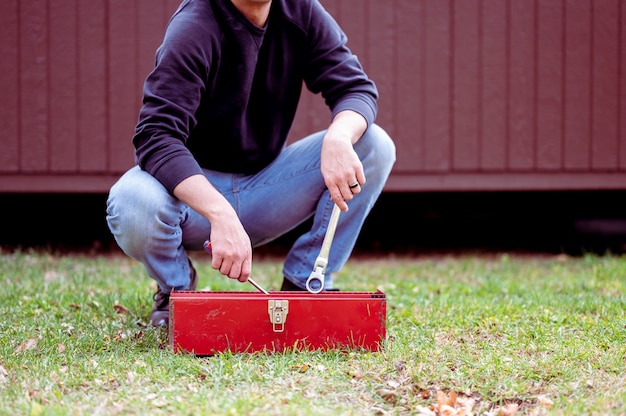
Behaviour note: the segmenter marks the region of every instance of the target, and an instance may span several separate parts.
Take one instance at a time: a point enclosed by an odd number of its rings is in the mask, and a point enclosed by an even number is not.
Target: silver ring
[[[348,186],[350,187],[348,188],[353,189],[357,187],[360,186],[359,182],[355,182],[355,183]]]

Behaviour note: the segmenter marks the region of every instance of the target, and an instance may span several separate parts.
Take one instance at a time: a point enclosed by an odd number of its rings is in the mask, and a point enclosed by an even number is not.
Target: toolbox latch
[[[285,323],[288,312],[288,300],[268,300],[268,312],[270,320],[273,326],[273,332],[283,332],[285,328]]]

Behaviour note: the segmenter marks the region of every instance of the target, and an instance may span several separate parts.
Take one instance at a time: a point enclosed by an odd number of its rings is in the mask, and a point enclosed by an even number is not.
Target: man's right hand
[[[210,238],[212,246],[212,267],[217,270],[222,274],[232,279],[236,279],[242,282],[246,282],[251,273],[251,269],[252,251],[250,239],[236,214],[229,219],[211,220],[211,234]]]
[[[235,211],[225,198],[217,191],[203,175],[195,175],[185,179],[174,188],[174,195],[180,200],[209,220],[211,224],[212,267],[227,277],[243,282],[247,281],[251,274],[252,252],[251,241]]]

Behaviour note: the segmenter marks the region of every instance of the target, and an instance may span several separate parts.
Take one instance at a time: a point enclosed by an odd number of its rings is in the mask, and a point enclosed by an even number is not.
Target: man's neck
[[[264,27],[268,18],[271,5],[271,0],[230,0],[235,7],[249,20],[255,25],[259,27]]]

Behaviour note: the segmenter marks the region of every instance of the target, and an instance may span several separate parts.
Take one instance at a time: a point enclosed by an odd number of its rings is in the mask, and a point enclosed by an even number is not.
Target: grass
[[[387,294],[387,339],[382,352],[290,352],[274,354],[223,354],[204,358],[170,352],[166,330],[147,327],[153,286],[140,265],[122,256],[57,255],[49,251],[0,251],[0,315],[0,415],[113,415],[117,414],[236,415],[370,415],[381,414],[414,415],[617,415],[626,413],[626,257],[610,255],[560,256],[518,256],[511,254],[369,258],[352,258],[335,284],[349,290],[372,291],[379,288]],[[194,257],[203,290],[242,290],[238,283],[216,275],[205,257]],[[254,278],[265,287],[278,288],[281,274],[279,260],[261,257],[254,263]]]

